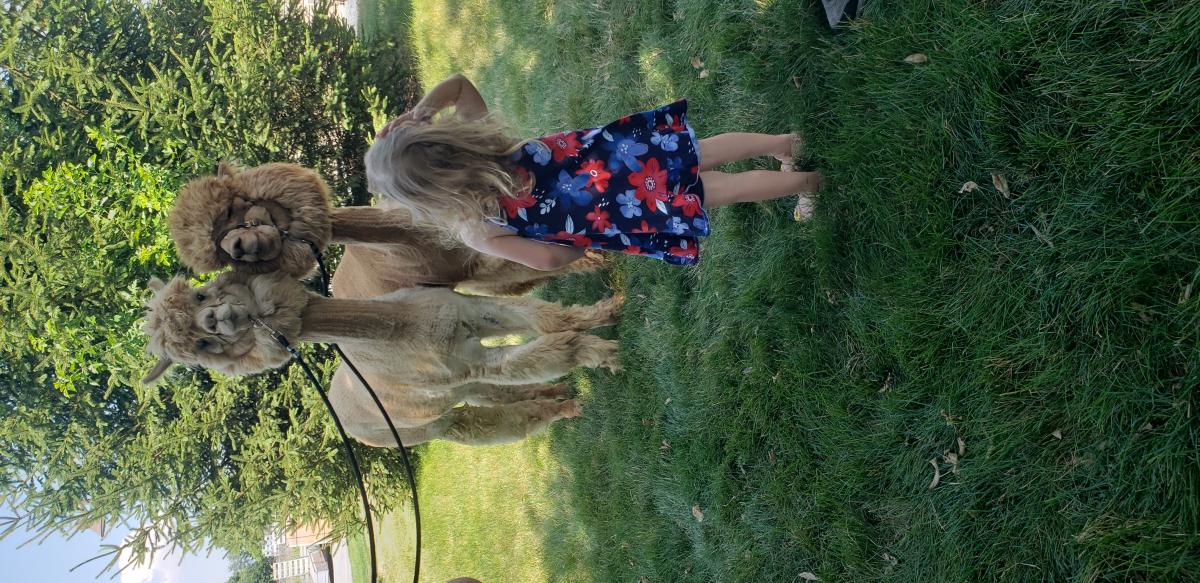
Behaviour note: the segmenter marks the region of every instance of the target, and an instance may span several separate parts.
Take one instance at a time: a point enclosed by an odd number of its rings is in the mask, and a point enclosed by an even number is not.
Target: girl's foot
[[[793,218],[798,222],[806,221],[812,217],[815,206],[815,201],[811,195],[820,189],[822,180],[818,179],[818,183],[811,191],[797,194],[797,201],[793,210]],[[776,156],[781,162],[780,170],[784,172],[796,172],[795,160],[803,154],[803,137],[799,134],[792,134],[792,149],[788,156]]]

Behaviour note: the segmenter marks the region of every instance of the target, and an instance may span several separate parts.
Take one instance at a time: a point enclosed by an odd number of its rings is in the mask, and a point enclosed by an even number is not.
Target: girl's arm
[[[584,256],[584,249],[548,243],[522,238],[503,228],[483,221],[472,224],[463,225],[459,231],[459,236],[466,245],[477,251],[519,263],[538,270],[551,271],[560,269]]]
[[[487,106],[478,90],[467,78],[460,74],[455,74],[434,86],[411,110],[399,116],[380,129],[376,136],[378,138],[382,137],[395,127],[406,121],[427,121],[443,109],[454,105],[456,116],[468,121],[479,120],[488,114]]]

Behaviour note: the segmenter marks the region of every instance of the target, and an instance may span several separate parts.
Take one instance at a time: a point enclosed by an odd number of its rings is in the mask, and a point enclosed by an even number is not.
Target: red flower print
[[[693,194],[687,193],[675,196],[671,206],[678,207],[682,207],[682,211],[685,216],[690,218],[696,215],[701,210],[701,203],[699,197]]]
[[[667,171],[660,168],[657,158],[651,157],[643,163],[642,170],[630,174],[628,178],[630,185],[636,189],[635,197],[642,201],[651,212],[655,212],[658,202],[667,200]]]
[[[581,165],[581,169],[577,171],[577,175],[586,174],[590,177],[587,186],[596,188],[598,192],[604,192],[608,187],[610,177],[611,173],[605,169],[605,165],[603,161],[599,160],[589,160]]]
[[[580,145],[575,132],[570,131],[544,137],[540,139],[551,148],[554,161],[559,162],[568,157],[577,156]]]
[[[632,232],[639,234],[651,233],[658,232],[656,228],[649,225],[646,220],[641,221],[641,225],[640,229],[636,229]]]
[[[588,213],[585,217],[592,222],[592,228],[597,231],[603,231],[612,225],[609,219],[609,213],[596,206],[593,211]]]
[[[536,204],[536,200],[527,190],[522,192],[519,196],[515,198],[507,195],[501,195],[498,200],[509,218],[517,217],[520,209],[528,208]]]
[[[686,247],[676,247],[674,246],[669,249],[668,253],[673,256],[679,257],[694,258],[698,255],[698,247],[694,246]]]
[[[582,234],[575,234],[568,231],[560,231],[558,234],[548,235],[544,238],[549,240],[570,241],[574,247],[586,247],[590,246],[592,242],[591,239]]]

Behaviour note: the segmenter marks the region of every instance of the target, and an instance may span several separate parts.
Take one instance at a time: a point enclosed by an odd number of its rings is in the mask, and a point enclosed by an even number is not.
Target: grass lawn
[[[593,125],[679,97],[690,99],[692,121],[701,136],[728,131],[805,132],[810,160],[830,181],[810,225],[792,222],[789,201],[721,209],[696,269],[620,257],[607,273],[558,281],[542,293],[570,301],[592,300],[620,289],[628,297],[618,328],[626,372],[578,374],[586,414],[519,445],[471,449],[438,443],[422,452],[420,476],[426,523],[428,581],[470,574],[491,583],[507,581],[803,581],[807,572],[825,581],[1179,581],[1200,573],[1200,353],[1198,349],[1200,252],[1200,2],[904,0],[868,2],[863,18],[839,34],[828,33],[812,1],[550,1],[413,0],[408,28],[425,86],[459,70],[477,81],[492,107],[526,136]],[[388,581],[406,580],[408,528],[398,513],[385,526]]]

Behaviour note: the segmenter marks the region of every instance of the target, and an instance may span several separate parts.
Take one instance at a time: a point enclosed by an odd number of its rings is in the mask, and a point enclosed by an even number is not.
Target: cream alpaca
[[[567,307],[531,298],[496,299],[466,296],[441,288],[404,289],[370,300],[327,299],[305,291],[301,284],[281,273],[254,275],[234,272],[222,274],[205,286],[195,289],[179,276],[167,283],[152,279],[145,330],[150,337],[149,348],[160,360],[144,381],[153,381],[176,362],[202,365],[231,374],[248,374],[283,365],[290,357],[256,320],[284,334],[293,342],[337,342],[377,390],[407,445],[441,437],[468,444],[498,443],[520,439],[558,418],[579,414],[575,401],[557,402],[542,399],[564,396],[562,386],[537,384],[558,378],[577,366],[617,368],[617,344],[579,331],[612,323],[618,302],[611,299],[589,306]],[[350,434],[370,445],[386,445],[390,439],[365,395],[344,369],[338,371],[330,396]],[[483,337],[518,333],[540,333],[538,337],[524,345],[488,348],[479,343]]]

